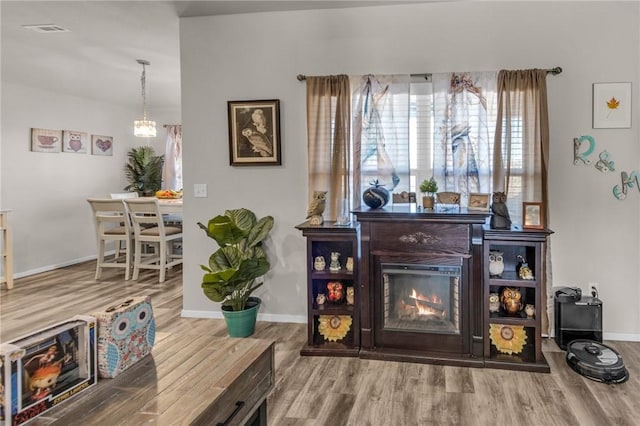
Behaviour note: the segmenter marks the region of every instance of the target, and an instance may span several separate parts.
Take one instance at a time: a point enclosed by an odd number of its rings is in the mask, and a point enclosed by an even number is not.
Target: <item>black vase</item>
[[[387,189],[376,180],[370,184],[372,186],[363,192],[363,201],[366,205],[372,209],[376,209],[384,207],[388,203],[389,199],[389,193]]]

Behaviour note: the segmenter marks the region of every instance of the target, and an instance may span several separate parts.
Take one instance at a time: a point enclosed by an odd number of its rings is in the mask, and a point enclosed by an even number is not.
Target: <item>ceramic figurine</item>
[[[517,266],[518,274],[519,278],[523,280],[534,280],[534,276],[532,271],[528,266],[528,264],[526,260],[520,255],[517,256],[519,262],[518,263],[518,268]]]
[[[525,312],[528,318],[533,318],[535,315],[535,306],[531,304],[526,304],[525,307]]]
[[[323,215],[326,205],[326,197],[327,191],[314,191],[311,202],[309,204],[307,212],[307,219],[310,219],[310,225],[321,225],[323,222]]]
[[[489,255],[489,269],[490,277],[501,277],[504,270],[503,252],[495,250],[490,250]]]
[[[501,301],[503,308],[507,314],[514,315],[518,313],[523,307],[522,299],[522,295],[519,289],[516,288],[506,287],[502,292],[500,303]]]
[[[314,269],[317,271],[322,271],[324,270],[326,265],[325,260],[323,256],[317,256],[314,261]]]
[[[497,293],[490,293],[489,298],[489,311],[493,313],[494,312],[498,312],[500,307],[500,303],[499,296]]]
[[[347,287],[346,292],[346,300],[348,305],[354,305],[355,298],[354,287]]]
[[[332,272],[339,272],[341,268],[339,261],[340,253],[338,252],[331,252],[331,260],[330,264],[329,269]]]
[[[332,281],[327,283],[327,289],[328,293],[327,297],[329,302],[338,303],[342,301],[344,297],[344,289],[343,284],[339,281]]]
[[[325,303],[326,299],[326,298],[325,294],[321,293],[318,293],[316,297],[316,301],[317,305],[322,305]]]
[[[347,257],[346,263],[346,267],[347,271],[352,272],[353,272],[354,263],[353,258],[354,257]]]
[[[511,221],[506,203],[507,198],[505,192],[495,192],[492,198],[493,202],[492,203],[491,209],[493,213],[490,220],[490,225],[491,229],[510,229],[511,225]]]

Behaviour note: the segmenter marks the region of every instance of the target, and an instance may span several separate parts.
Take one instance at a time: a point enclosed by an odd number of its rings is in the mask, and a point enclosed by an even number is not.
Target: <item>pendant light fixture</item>
[[[143,69],[141,79],[142,92],[143,104],[143,120],[134,120],[134,135],[137,137],[155,137],[157,133],[156,130],[156,125],[155,121],[147,120],[146,95],[145,87],[146,85],[146,71],[145,67],[151,64],[150,62],[142,59],[136,59],[137,63],[141,64]]]

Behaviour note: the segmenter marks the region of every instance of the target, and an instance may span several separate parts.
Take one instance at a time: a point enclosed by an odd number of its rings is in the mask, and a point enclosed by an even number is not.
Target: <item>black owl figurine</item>
[[[506,194],[503,192],[494,192],[493,195],[493,200],[491,208],[493,215],[491,216],[490,225],[491,229],[510,229],[511,225],[511,221],[506,203]]]

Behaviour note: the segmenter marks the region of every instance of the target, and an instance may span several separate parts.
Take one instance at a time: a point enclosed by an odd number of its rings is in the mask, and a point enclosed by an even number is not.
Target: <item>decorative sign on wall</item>
[[[113,137],[110,136],[92,135],[92,155],[109,156],[113,156]]]
[[[76,153],[86,153],[88,145],[88,134],[84,132],[65,130],[63,132],[63,152]]]
[[[638,171],[634,171],[629,174],[623,170],[621,173],[621,185],[615,185],[613,188],[613,194],[615,198],[621,201],[625,199],[627,194],[628,188],[633,188],[634,184],[640,193],[640,174]]]
[[[31,151],[38,152],[57,153],[61,152],[62,140],[62,132],[58,130],[31,128]]]
[[[574,146],[574,165],[578,165],[582,164],[587,165],[591,165],[591,160],[587,158],[594,152],[595,148],[595,141],[593,137],[589,135],[583,135],[579,138],[573,138]]]
[[[593,128],[631,128],[631,82],[625,82],[623,83],[593,83]]]
[[[584,135],[579,138],[573,138],[574,160],[574,165],[590,165],[592,162],[589,156],[592,155],[595,149],[595,140],[592,136]],[[635,185],[640,193],[640,173],[636,171],[629,173],[621,171],[621,184],[613,187],[613,194],[616,199],[621,201],[625,199],[629,188],[631,188]],[[600,172],[605,173],[611,171],[615,171],[615,163],[607,150],[603,150],[599,155],[594,167]]]

